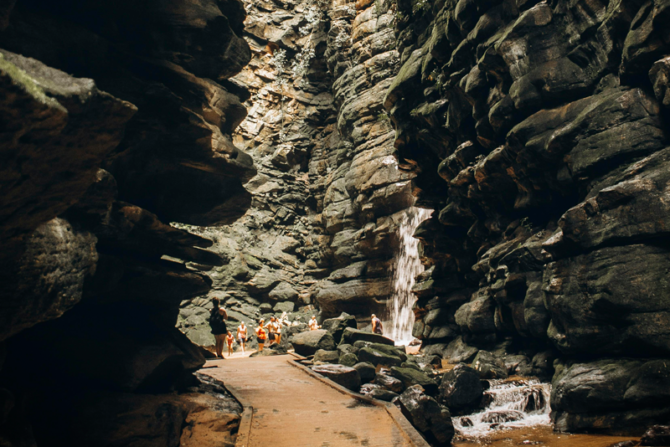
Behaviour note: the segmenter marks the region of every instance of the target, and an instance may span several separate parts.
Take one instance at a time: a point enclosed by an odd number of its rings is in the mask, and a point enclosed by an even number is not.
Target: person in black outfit
[[[209,322],[211,328],[211,332],[214,336],[216,341],[216,353],[217,357],[223,358],[223,349],[226,335],[228,331],[225,321],[228,317],[224,308],[220,306],[220,300],[216,298],[213,298],[213,307],[211,311]]]

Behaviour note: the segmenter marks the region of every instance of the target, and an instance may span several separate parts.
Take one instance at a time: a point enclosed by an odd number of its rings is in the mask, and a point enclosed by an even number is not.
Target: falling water
[[[551,385],[547,383],[542,383],[535,379],[520,379],[516,380],[490,380],[491,387],[484,393],[484,397],[488,404],[485,409],[477,413],[465,416],[453,418],[454,425],[461,439],[478,440],[489,434],[493,431],[525,427],[544,426],[550,426],[550,408],[549,404]]]
[[[430,217],[432,210],[411,207],[405,212],[399,226],[400,246],[393,263],[393,273],[394,289],[392,297],[387,306],[387,321],[384,325],[384,335],[394,340],[397,345],[407,345],[412,339],[412,330],[415,318],[412,307],[416,299],[411,292],[416,276],[423,272],[424,268],[420,261],[418,249],[419,242],[413,235],[419,224]]]

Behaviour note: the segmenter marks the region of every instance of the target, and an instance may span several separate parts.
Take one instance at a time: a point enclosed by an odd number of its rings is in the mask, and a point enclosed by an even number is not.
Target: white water
[[[397,345],[408,345],[412,340],[412,330],[415,319],[412,307],[416,300],[411,290],[415,283],[415,277],[424,271],[424,267],[420,261],[418,249],[419,241],[412,236],[419,225],[430,217],[432,210],[410,207],[405,213],[399,227],[400,247],[392,265],[394,288],[393,294],[387,305],[386,321],[384,325],[384,335],[394,340]]]
[[[536,379],[521,379],[514,381],[492,380],[490,389],[483,394],[492,401],[483,411],[470,415],[453,418],[454,426],[462,439],[479,439],[495,431],[545,425],[550,425],[550,407],[549,403],[551,388],[551,384],[540,382]]]

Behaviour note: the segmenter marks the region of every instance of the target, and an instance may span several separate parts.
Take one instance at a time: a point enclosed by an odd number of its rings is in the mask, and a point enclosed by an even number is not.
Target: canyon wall
[[[417,294],[415,336],[423,340],[424,350],[457,361],[470,361],[480,348],[516,361],[511,370],[553,375],[552,414],[557,430],[627,430],[668,419],[670,402],[664,390],[668,388],[669,324],[667,201],[668,113],[668,71],[670,2],[664,1],[450,1],[398,0],[396,31],[402,66],[383,102],[394,123],[399,160],[415,166],[420,205],[438,210],[415,233],[423,241],[426,269],[414,289]]]
[[[252,158],[233,145],[232,134],[247,113],[239,98],[245,91],[229,81],[251,59],[251,51],[241,36],[245,11],[237,1],[169,2],[116,2],[20,0],[0,2],[0,118],[2,163],[0,181],[0,257],[2,289],[0,295],[0,442],[4,445],[131,445],[138,436],[152,445],[181,445],[203,443],[197,420],[219,418],[217,442],[230,442],[239,420],[239,407],[222,398],[216,384],[203,384],[191,374],[205,363],[202,352],[175,328],[180,301],[209,291],[211,279],[184,264],[221,265],[225,260],[207,249],[214,242],[167,225],[171,220],[200,225],[228,224],[245,214],[252,196],[241,186],[256,174]]]
[[[343,311],[356,315],[362,324],[369,322],[370,312],[382,312],[392,290],[392,258],[398,247],[398,225],[413,200],[411,174],[398,164],[393,154],[394,131],[381,102],[400,65],[395,47],[392,4],[388,1],[352,3],[308,0],[278,3],[246,1],[245,37],[253,52],[251,63],[231,80],[252,93],[246,102],[250,114],[235,133],[234,142],[254,157],[259,174],[244,187],[253,195],[250,211],[232,225],[217,227],[189,227],[190,231],[218,241],[210,248],[229,262],[207,271],[213,282],[212,292],[183,303],[179,327],[197,344],[212,345],[206,318],[212,296],[223,299],[235,328],[240,320],[253,325],[261,316],[303,310],[290,318],[304,320],[317,311],[322,319],[338,315]]]

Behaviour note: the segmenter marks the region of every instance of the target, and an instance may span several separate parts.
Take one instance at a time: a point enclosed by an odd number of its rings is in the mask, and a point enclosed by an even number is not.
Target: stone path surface
[[[426,445],[422,440],[416,442],[383,407],[376,406],[340,392],[289,363],[291,355],[248,358],[234,358],[209,362],[201,372],[222,381],[229,390],[253,409],[250,432],[244,447],[337,447],[342,446],[395,447],[416,447]]]

